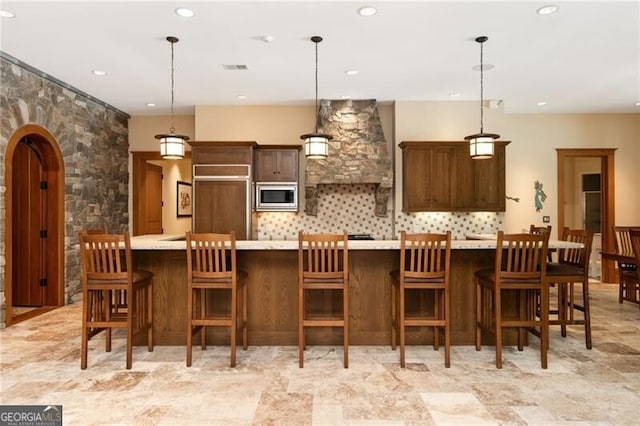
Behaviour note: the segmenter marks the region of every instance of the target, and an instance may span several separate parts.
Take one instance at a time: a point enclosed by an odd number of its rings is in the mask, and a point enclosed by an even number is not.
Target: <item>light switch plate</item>
[[[543,216],[543,223],[550,223],[550,216]]]

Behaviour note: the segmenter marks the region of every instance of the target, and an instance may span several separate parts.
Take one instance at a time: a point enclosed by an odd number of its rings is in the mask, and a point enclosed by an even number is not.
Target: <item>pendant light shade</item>
[[[319,122],[318,93],[318,43],[322,42],[322,37],[318,36],[314,36],[310,39],[315,45],[315,109],[316,113],[315,126],[315,130],[313,133],[305,134],[299,137],[305,142],[305,156],[309,159],[322,159],[327,158],[329,145],[328,142],[333,137],[327,134],[322,134],[318,132]]]
[[[159,134],[154,137],[160,140],[160,152],[163,159],[181,159],[184,157],[185,147],[185,141],[189,140],[189,137],[175,134],[174,121],[174,44],[178,42],[178,38],[169,35],[166,39],[171,44],[171,92],[170,115],[170,125],[169,134]]]
[[[484,107],[483,88],[483,74],[484,70],[483,57],[483,43],[487,41],[489,37],[483,36],[479,36],[474,40],[480,44],[480,132],[476,134],[470,135],[465,137],[465,140],[469,141],[470,147],[470,156],[475,159],[485,159],[492,158],[494,154],[494,141],[500,137],[498,134],[488,133],[484,133],[483,124],[483,111]]]

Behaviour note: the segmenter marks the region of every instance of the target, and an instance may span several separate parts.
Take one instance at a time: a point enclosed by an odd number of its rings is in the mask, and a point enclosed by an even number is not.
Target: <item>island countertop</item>
[[[186,250],[186,244],[184,235],[155,234],[131,237],[132,250]],[[298,240],[237,240],[236,245],[236,250],[298,250]],[[349,250],[400,250],[400,240],[350,240],[348,244]],[[482,234],[483,239],[452,240],[452,250],[467,249],[495,249],[496,245],[495,235],[492,240],[490,235]],[[582,244],[550,239],[549,248],[553,249],[570,248],[580,248]]]

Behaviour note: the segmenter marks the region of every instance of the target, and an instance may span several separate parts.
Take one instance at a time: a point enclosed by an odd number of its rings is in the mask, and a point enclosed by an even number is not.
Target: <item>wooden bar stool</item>
[[[304,234],[301,230],[299,234],[298,265],[298,295],[299,367],[303,369],[304,363],[305,335],[305,327],[341,327],[343,332],[344,368],[348,368],[349,323],[349,283],[348,260],[348,239],[347,234]],[[306,299],[327,291],[342,292],[342,304],[340,312],[325,313],[309,312]]]
[[[403,230],[401,234],[400,257],[400,269],[391,272],[392,282],[392,312],[391,341],[392,349],[396,350],[396,342],[398,334],[400,339],[400,367],[405,368],[405,359],[406,327],[433,327],[433,346],[436,351],[439,347],[439,332],[443,331],[445,348],[445,367],[450,368],[450,303],[449,296],[451,236],[450,230],[443,234],[408,234]],[[405,301],[411,293],[411,298],[419,297],[425,293],[433,293],[433,314],[420,312],[408,314]]]
[[[549,316],[548,312],[549,306],[548,286],[546,275],[548,238],[542,234],[505,234],[499,230],[497,238],[494,269],[479,270],[475,273],[476,287],[476,351],[481,349],[482,332],[487,331],[495,335],[496,357],[496,368],[502,368],[503,328],[518,328],[518,349],[523,350],[525,333],[528,331],[540,337],[541,367],[547,369]],[[509,317],[503,315],[503,294],[507,291],[515,294],[517,313]],[[540,317],[536,316],[538,301],[540,299],[541,311]]]
[[[81,349],[81,369],[86,369],[87,365],[88,339],[105,329],[106,339],[106,351],[111,352],[111,328],[122,328],[126,329],[126,369],[132,369],[132,340],[135,335],[146,332],[148,351],[153,351],[153,305],[152,282],[153,274],[145,270],[133,270],[129,232],[122,235],[115,235],[95,233],[89,234],[86,230],[80,233],[80,248],[81,252],[83,301]],[[124,306],[120,306],[117,302],[122,294],[126,300]]]
[[[192,354],[193,336],[200,331],[200,342],[202,350],[206,350],[206,327],[224,327],[229,328],[230,336],[230,367],[236,367],[236,343],[238,330],[242,332],[242,345],[244,350],[248,348],[247,325],[247,297],[246,272],[238,270],[236,262],[236,241],[235,234],[232,230],[229,234],[220,234],[210,233],[198,234],[186,233],[188,289],[187,308],[187,321],[186,364],[189,368],[192,363]],[[223,297],[223,293],[229,294],[230,300],[228,307],[224,312],[214,312],[211,305],[215,296]],[[237,314],[241,310],[241,317]]]
[[[640,227],[635,227],[629,230],[629,237],[633,254],[634,254],[636,261],[635,265],[640,265]],[[630,270],[625,273],[625,279],[628,285],[634,284],[637,298],[640,302],[640,272],[637,267],[633,270]]]
[[[640,304],[640,283],[638,279],[638,271],[636,263],[631,263],[619,261],[617,263],[619,278],[619,303],[623,303],[624,300]],[[628,254],[633,254],[633,249],[631,239],[631,230],[640,228],[627,226],[614,226],[615,248],[617,253]]]
[[[593,238],[593,232],[587,230],[573,229],[566,227],[563,230],[562,241],[581,243],[583,248],[563,248],[558,251],[558,262],[550,262],[547,266],[547,279],[550,285],[557,284],[557,309],[549,313],[557,315],[555,319],[549,319],[549,325],[561,325],[561,336],[566,337],[566,325],[584,325],[585,333],[585,342],[588,349],[592,349],[589,294],[589,260]],[[577,303],[574,284],[581,284],[582,301]],[[583,313],[583,319],[575,319],[575,310]]]

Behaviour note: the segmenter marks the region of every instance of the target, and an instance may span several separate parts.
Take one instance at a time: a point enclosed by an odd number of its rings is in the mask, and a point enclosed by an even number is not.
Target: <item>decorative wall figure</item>
[[[536,212],[540,212],[543,207],[543,203],[545,202],[547,197],[544,191],[543,190],[543,185],[540,181],[535,181],[534,186],[535,190],[534,203],[535,204]]]

